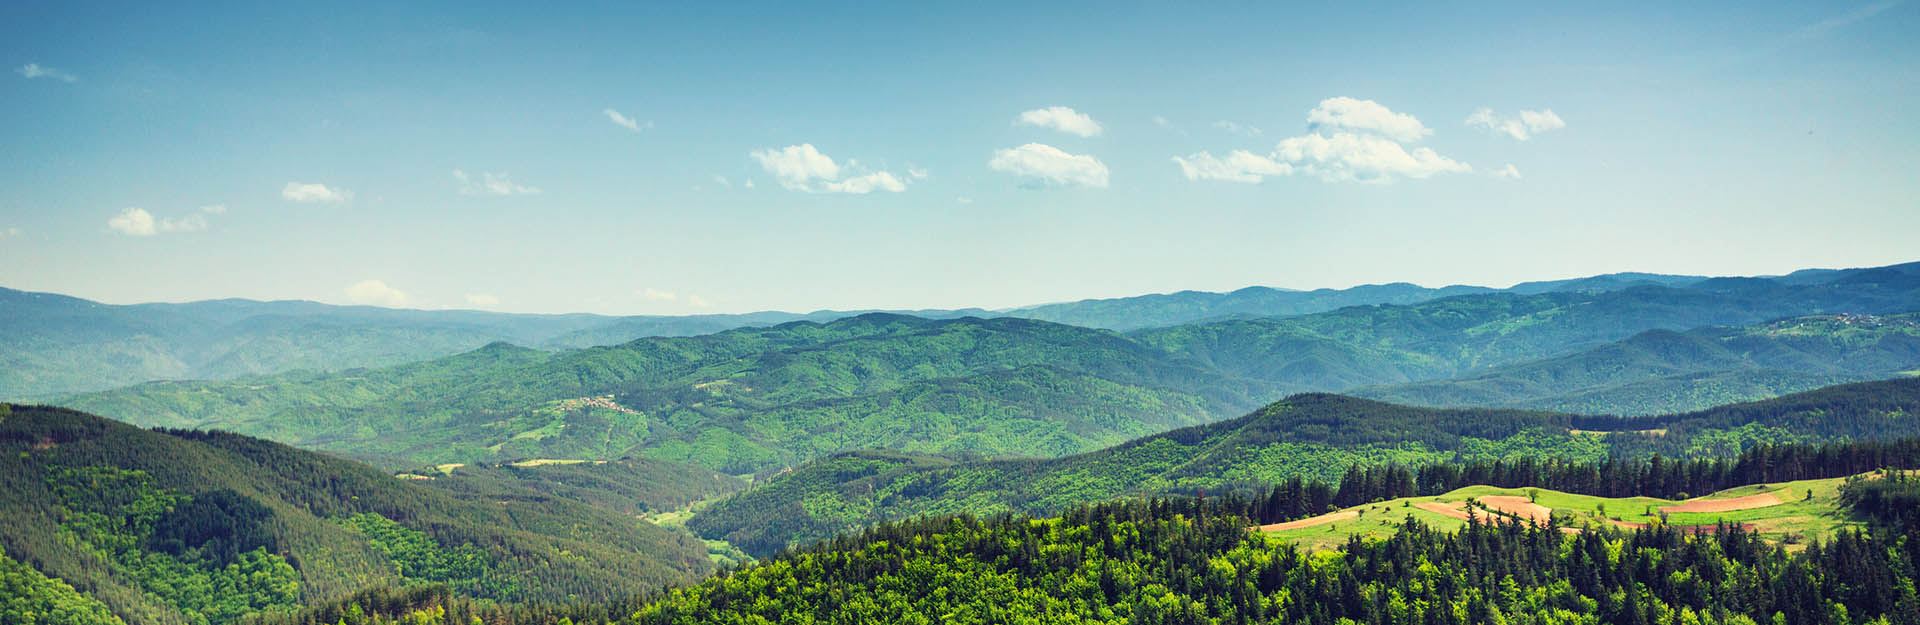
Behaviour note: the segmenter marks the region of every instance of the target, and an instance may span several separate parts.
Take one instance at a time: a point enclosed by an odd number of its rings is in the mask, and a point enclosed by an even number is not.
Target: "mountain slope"
[[[1568,291],[1597,292],[1644,286],[1680,286],[1701,281],[1705,277],[1636,273],[1618,273],[1563,280],[1520,283],[1506,289],[1459,285],[1431,288],[1405,283],[1361,285],[1344,289],[1318,289],[1305,291],[1256,286],[1228,292],[1185,291],[1117,298],[1095,299],[1023,307],[1005,311],[1007,315],[1091,327],[1127,331],[1233,318],[1280,317],[1319,313],[1346,307],[1387,304],[1408,305],[1452,296],[1501,292],[1532,294]]]
[[[507,484],[485,499],[469,499],[423,482],[401,480],[364,465],[243,436],[216,432],[151,431],[64,409],[0,404],[0,518],[0,546],[6,554],[103,602],[128,623],[230,622],[242,614],[265,609],[328,602],[365,588],[410,580],[446,583],[465,594],[515,601],[627,597],[698,578],[712,569],[703,543],[682,533],[634,522],[629,516]]]
[[[1806,283],[1754,278],[1714,278],[1678,287],[1640,286],[1614,291],[1583,291],[1536,294],[1501,293],[1452,297],[1408,306],[1360,306],[1296,317],[1236,320],[1145,330],[1130,335],[1137,340],[1247,378],[1319,390],[1339,390],[1473,375],[1495,367],[1574,353],[1654,330],[1682,331],[1711,326],[1741,326],[1806,315],[1879,315],[1920,310],[1920,265],[1825,273],[1826,282]]]
[[[1844,382],[1892,377],[1920,368],[1920,314],[1891,315],[1825,315],[1795,318],[1738,328],[1707,328],[1683,332],[1652,330],[1624,340],[1564,356],[1494,368],[1469,377],[1353,390],[1354,395],[1414,405],[1524,407],[1588,413],[1653,414],[1686,410],[1801,391]]]
[[[1687,413],[1635,419],[1600,418],[1520,410],[1416,408],[1330,394],[1298,394],[1241,418],[1162,433],[1091,453],[1053,459],[956,463],[891,453],[845,453],[805,465],[705,509],[688,526],[708,538],[723,538],[755,554],[769,553],[789,544],[823,539],[846,529],[919,514],[984,513],[1008,510],[1045,513],[1076,505],[1138,494],[1214,489],[1236,483],[1276,483],[1294,477],[1333,482],[1350,467],[1394,463],[1412,465],[1525,456],[1598,462],[1612,455],[1690,457],[1730,456],[1751,445],[1836,440],[1879,440],[1920,435],[1920,378],[1846,385],[1764,401]]]
[[[0,288],[0,398],[42,398],[63,393],[93,391],[162,379],[222,379],[299,370],[325,371],[394,365],[458,353],[499,341],[545,348],[574,348],[622,343],[641,337],[702,335],[742,327],[760,327],[801,320],[825,321],[858,315],[860,311],[774,312],[672,316],[537,315],[455,310],[417,310],[331,305],[302,301],[209,300],[196,302],[111,305],[63,295]],[[946,318],[983,311],[918,311],[923,316]]]
[[[142,424],[229,429],[305,446],[376,458],[397,466],[525,458],[616,458],[634,454],[738,473],[776,468],[834,451],[871,447],[992,455],[1055,455],[1089,450],[1137,436],[1242,412],[1278,392],[1273,385],[1240,381],[1104,331],[1012,318],[936,320],[888,314],[869,314],[823,324],[801,322],[694,337],[643,339],[618,346],[550,353],[499,344],[452,357],[390,368],[326,374],[290,374],[225,382],[156,383],[62,399],[61,403]]]

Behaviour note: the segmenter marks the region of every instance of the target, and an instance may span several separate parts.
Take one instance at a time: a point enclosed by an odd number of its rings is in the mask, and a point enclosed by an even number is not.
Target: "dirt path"
[[[1451,502],[1428,501],[1415,504],[1418,509],[1461,520],[1466,520],[1470,519],[1463,502]]]
[[[1678,505],[1662,507],[1663,512],[1672,513],[1695,512],[1724,512],[1766,507],[1780,504],[1784,502],[1774,493],[1764,493],[1742,497],[1721,499],[1699,499],[1688,501]]]
[[[1537,523],[1545,523],[1549,521],[1551,516],[1551,509],[1534,503],[1525,496],[1515,496],[1497,495],[1480,497],[1479,501],[1490,509],[1521,519]]]
[[[1267,532],[1297,529],[1326,524],[1359,517],[1358,512],[1353,510],[1345,510],[1293,521],[1273,524],[1263,525],[1259,529]]]

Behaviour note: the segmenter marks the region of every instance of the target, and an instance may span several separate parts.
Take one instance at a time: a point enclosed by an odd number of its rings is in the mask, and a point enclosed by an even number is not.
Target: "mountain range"
[[[874,448],[983,457],[1053,457],[1083,452],[1155,432],[1228,418],[1294,392],[1347,392],[1424,405],[1537,407],[1620,414],[1653,414],[1766,397],[1837,382],[1895,377],[1920,368],[1912,310],[1920,309],[1920,264],[1893,268],[1800,274],[1778,279],[1707,279],[1675,287],[1641,284],[1617,290],[1554,290],[1461,295],[1413,304],[1353,306],[1314,314],[1209,322],[1121,333],[1014,317],[934,319],[885,313],[739,329],[701,336],[644,338],[613,346],[548,352],[499,342],[455,356],[381,368],[287,373],[222,381],[158,382],[57,398],[58,403],[142,425],[224,429],[346,454],[394,467],[539,458],[610,459],[634,455],[740,474],[775,470],[839,451]]]
[[[889,311],[768,312],[671,316],[536,315],[460,310],[416,310],[330,305],[307,301],[212,300],[184,303],[112,305],[64,295],[0,289],[0,366],[0,399],[36,399],[158,380],[219,379],[302,370],[326,371],[400,364],[468,351],[498,340],[548,350],[619,344],[643,337],[689,336],[804,320],[823,322],[870,312],[894,312],[930,318],[1010,316],[1122,331],[1210,320],[1307,314],[1356,305],[1416,303],[1449,296],[1499,291],[1483,287],[1459,286],[1433,288],[1397,283],[1304,291],[1255,286],[1227,293],[1185,292],[1043,305],[996,311],[977,309]],[[1518,284],[1505,291],[1520,293],[1609,290],[1652,284],[1675,286],[1703,278],[1649,274],[1610,274],[1570,280]]]

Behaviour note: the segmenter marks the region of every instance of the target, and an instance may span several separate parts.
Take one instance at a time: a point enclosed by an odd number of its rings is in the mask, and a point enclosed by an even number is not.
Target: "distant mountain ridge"
[[[1748,357],[1692,340],[1671,341],[1673,363],[1642,345],[1638,364],[1607,376],[1604,347],[1643,334],[1642,342],[1715,326],[1742,326],[1811,315],[1896,315],[1920,308],[1920,273],[1876,269],[1819,274],[1819,280],[1705,279],[1682,286],[1459,295],[1415,304],[1354,306],[1316,314],[1210,322],[1121,333],[1012,317],[941,319],[874,313],[822,323],[798,322],[691,337],[650,337],[614,346],[551,353],[497,342],[472,352],[399,366],[334,373],[294,373],[212,382],[163,382],[60,398],[58,403],[148,425],[228,429],[399,466],[537,458],[606,459],[637,455],[739,474],[777,469],[836,451],[875,447],[922,453],[1049,457],[1072,454],[1167,429],[1227,418],[1290,393],[1427,384],[1396,398],[1413,403],[1576,406],[1591,412],[1663,412],[1776,395],[1825,383],[1887,377],[1920,365],[1900,331],[1849,348],[1859,328],[1810,321],[1771,339],[1757,334],[1739,345],[1777,349],[1776,355]],[[1549,381],[1486,388],[1473,378],[1533,367],[1592,351],[1595,365],[1548,374]]]
[[[1398,283],[1306,291],[1251,287],[1227,293],[1188,292],[1043,305],[996,311],[979,309],[865,310],[652,316],[609,316],[590,314],[520,314],[465,310],[417,310],[323,304],[309,301],[208,300],[195,302],[112,305],[64,295],[0,289],[0,399],[43,399],[58,394],[99,390],[154,380],[221,379],[298,370],[327,371],[398,364],[459,353],[497,340],[547,350],[619,344],[642,337],[703,335],[741,327],[760,327],[795,321],[823,322],[870,312],[893,312],[931,318],[1014,316],[1106,329],[1129,330],[1204,320],[1306,314],[1352,305],[1410,303],[1455,295],[1498,291],[1484,287],[1452,286],[1434,289]],[[1521,284],[1508,289],[1517,292],[1621,288],[1636,284],[1672,284],[1697,278],[1648,274],[1611,274],[1570,280]]]
[[[1920,313],[1888,315],[1824,315],[1799,317],[1735,328],[1713,327],[1687,331],[1653,330],[1582,352],[1495,368],[1468,377],[1353,390],[1359,396],[1415,405],[1526,407],[1584,413],[1652,414],[1704,407],[1757,396],[1781,395],[1846,382],[1890,377],[1920,368]]]

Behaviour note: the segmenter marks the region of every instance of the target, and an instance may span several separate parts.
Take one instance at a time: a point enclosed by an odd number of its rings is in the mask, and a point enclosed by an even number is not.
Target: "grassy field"
[[[1326,522],[1268,532],[1270,536],[1312,549],[1328,549],[1344,543],[1353,534],[1374,537],[1389,535],[1410,517],[1436,528],[1450,531],[1462,527],[1467,522],[1457,517],[1468,505],[1479,504],[1472,512],[1482,518],[1494,515],[1485,500],[1513,496],[1548,508],[1563,527],[1588,528],[1603,526],[1629,527],[1662,522],[1675,526],[1712,525],[1721,522],[1738,523],[1789,545],[1804,544],[1807,540],[1828,535],[1839,528],[1858,525],[1838,503],[1838,489],[1846,477],[1744,486],[1683,501],[1647,497],[1613,498],[1580,495],[1544,489],[1471,486],[1435,496],[1401,498],[1341,510],[1358,515],[1328,514]],[[1695,508],[1756,495],[1770,505],[1737,510],[1713,512],[1663,511],[1692,502]],[[1773,504],[1764,495],[1779,499]]]

